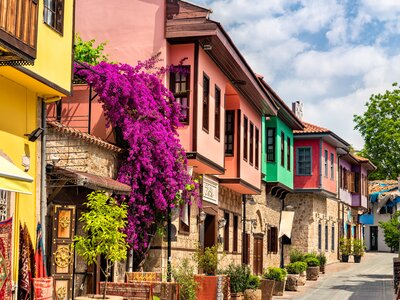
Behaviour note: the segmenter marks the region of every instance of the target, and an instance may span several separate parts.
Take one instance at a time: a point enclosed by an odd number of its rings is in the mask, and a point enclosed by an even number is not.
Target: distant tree
[[[399,221],[400,211],[397,211],[396,213],[392,215],[391,219],[385,222],[381,221],[380,223],[379,221],[379,226],[383,229],[384,233],[384,238],[386,245],[396,251],[400,250],[399,249],[400,235],[399,225],[400,223]]]
[[[397,83],[392,83],[393,90],[388,90],[383,94],[371,95],[370,99],[365,105],[368,109],[361,115],[354,115],[355,128],[359,131],[364,139],[365,144],[360,154],[369,159],[377,166],[377,170],[370,175],[370,179],[396,179],[400,174],[400,166],[399,162],[400,152],[400,90]]]

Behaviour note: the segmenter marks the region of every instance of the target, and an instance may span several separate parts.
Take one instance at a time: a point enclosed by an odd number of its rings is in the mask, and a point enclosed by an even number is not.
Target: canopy
[[[291,238],[291,234],[294,216],[294,211],[282,211],[281,214],[281,218],[279,232],[279,236],[277,237],[281,237],[284,235],[288,237],[289,238]]]
[[[33,178],[26,173],[21,170],[15,165],[11,162],[6,159],[3,155],[0,155],[0,189],[8,191],[21,193],[26,194],[32,194],[29,189],[31,181],[33,183]]]

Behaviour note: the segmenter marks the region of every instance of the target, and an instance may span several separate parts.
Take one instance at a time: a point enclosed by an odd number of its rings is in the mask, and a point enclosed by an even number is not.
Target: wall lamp
[[[204,44],[203,47],[204,51],[211,51],[213,47],[212,46],[211,44]]]
[[[203,210],[199,213],[198,219],[198,223],[200,224],[204,222],[206,218],[206,214],[207,215]]]
[[[34,142],[43,134],[44,130],[43,128],[39,127],[34,130],[29,134],[25,134],[24,136],[28,137],[28,140],[32,142]]]
[[[221,218],[223,219],[219,219],[218,224],[218,228],[221,229],[225,227],[226,226],[226,222],[227,222],[225,218]]]

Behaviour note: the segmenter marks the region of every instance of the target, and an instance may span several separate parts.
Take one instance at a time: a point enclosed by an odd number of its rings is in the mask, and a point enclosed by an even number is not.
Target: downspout
[[[40,189],[41,187],[40,208],[40,222],[42,226],[43,248],[43,254],[46,258],[46,246],[47,242],[46,235],[46,226],[47,206],[47,202],[46,179],[46,136],[47,132],[46,125],[46,104],[45,99],[41,99],[42,104],[41,109],[42,107],[41,116],[41,127],[43,130],[41,137],[41,184]],[[48,270],[45,271],[49,274]]]

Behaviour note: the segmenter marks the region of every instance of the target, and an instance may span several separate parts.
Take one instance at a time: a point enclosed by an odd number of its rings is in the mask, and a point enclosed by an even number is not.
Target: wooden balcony
[[[24,65],[33,64],[36,54],[38,20],[38,0],[0,0],[0,66],[9,65]]]

